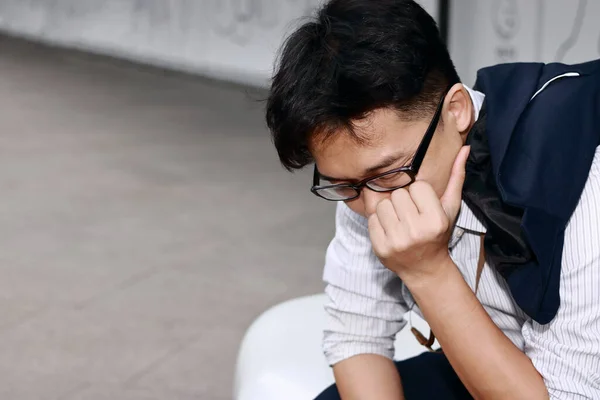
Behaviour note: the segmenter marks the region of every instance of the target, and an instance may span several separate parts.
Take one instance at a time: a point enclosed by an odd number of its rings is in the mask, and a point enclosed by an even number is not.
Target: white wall
[[[319,0],[1,0],[0,5],[0,29],[51,43],[109,54],[146,62],[251,84],[265,84],[271,70],[273,55],[284,33],[292,27],[294,19],[306,13],[316,5]]]
[[[464,82],[468,84],[473,84],[478,69],[484,66],[502,62],[521,61],[541,61],[546,62],[557,61],[569,63],[580,62],[600,57],[600,0],[454,0],[451,18],[451,29],[450,44],[455,62]]]
[[[271,74],[274,56],[285,34],[290,32],[298,18],[309,14],[322,0],[0,0],[0,30],[60,45],[103,53],[226,79],[256,85],[266,85]],[[421,0],[431,13],[436,13],[436,0]]]
[[[265,85],[271,74],[274,56],[283,39],[302,15],[307,15],[323,0],[0,0],[0,29],[54,43],[132,59],[254,85]],[[554,61],[575,62],[600,57],[600,0],[452,0],[450,47],[459,72],[466,83],[473,83],[477,68],[504,61]],[[437,15],[437,0],[420,0],[432,15]]]

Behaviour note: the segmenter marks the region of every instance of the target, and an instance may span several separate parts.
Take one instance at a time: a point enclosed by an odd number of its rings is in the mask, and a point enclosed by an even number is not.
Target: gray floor
[[[290,175],[279,166],[253,92],[111,60],[41,47],[0,37],[0,192],[0,399],[124,399],[230,399],[235,357],[242,334],[254,318],[270,306],[291,297],[319,292],[324,249],[333,232],[333,207],[309,194],[310,171]]]

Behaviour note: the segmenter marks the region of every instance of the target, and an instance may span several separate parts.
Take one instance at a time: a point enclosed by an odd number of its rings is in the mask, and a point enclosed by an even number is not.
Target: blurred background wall
[[[503,62],[522,61],[538,61],[549,62],[556,61],[568,63],[581,62],[600,57],[600,1],[596,0],[452,0],[451,5],[449,43],[453,58],[464,82],[471,85],[474,81],[477,69],[484,66]]]
[[[143,62],[202,74],[213,78],[229,80],[240,83],[262,86],[266,85],[272,69],[274,55],[284,35],[290,32],[301,16],[308,15],[321,0],[2,0],[0,4],[0,30],[19,36],[23,36],[51,43],[135,60]],[[436,0],[421,1],[431,13],[436,15]]]
[[[62,45],[202,74],[214,78],[261,86],[266,85],[272,69],[274,55],[284,36],[303,15],[308,15],[322,0],[5,0],[0,3],[0,29],[13,34]],[[458,68],[465,82],[472,84],[477,68],[498,62],[522,60],[576,62],[600,56],[600,2],[593,0],[453,0],[450,9],[449,43]],[[438,16],[438,0],[420,0],[433,16]]]
[[[5,0],[0,3],[0,30],[47,42],[202,74],[214,78],[261,86],[266,85],[272,69],[274,55],[283,38],[303,15],[308,15],[322,0]],[[458,68],[465,82],[473,83],[477,68],[498,62],[522,60],[576,62],[600,56],[600,2],[595,0],[455,0],[450,2],[449,44]],[[438,17],[438,0],[420,0],[421,4],[434,16]]]

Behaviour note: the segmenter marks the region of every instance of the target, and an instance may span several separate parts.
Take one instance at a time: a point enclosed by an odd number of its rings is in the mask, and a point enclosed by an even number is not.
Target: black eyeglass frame
[[[448,91],[445,91],[438,105],[434,115],[416,152],[410,165],[397,168],[365,179],[355,184],[348,183],[319,186],[320,176],[316,164],[314,165],[313,184],[310,190],[315,195],[329,201],[349,201],[358,198],[363,188],[367,187],[371,190],[378,192],[390,192],[410,185],[416,180],[416,176],[424,159],[434,134],[438,126],[442,111],[445,98]],[[410,182],[396,187],[387,188],[369,187],[370,182],[392,174],[403,172],[410,176]],[[337,199],[328,198],[319,194],[319,191],[334,188],[352,188],[356,193],[355,195],[347,198]]]

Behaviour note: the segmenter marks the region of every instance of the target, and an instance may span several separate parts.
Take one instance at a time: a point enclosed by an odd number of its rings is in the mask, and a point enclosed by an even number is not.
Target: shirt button
[[[449,248],[453,248],[458,242],[462,237],[464,233],[464,229],[460,228],[455,228],[450,239],[449,244]]]

